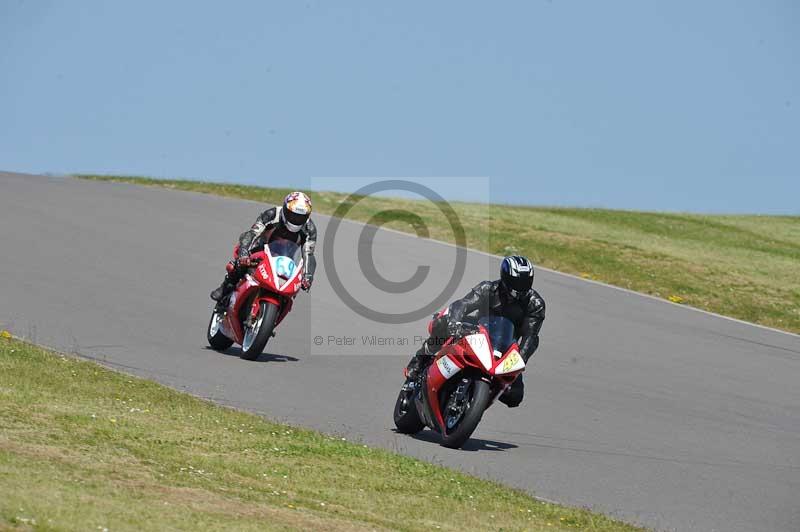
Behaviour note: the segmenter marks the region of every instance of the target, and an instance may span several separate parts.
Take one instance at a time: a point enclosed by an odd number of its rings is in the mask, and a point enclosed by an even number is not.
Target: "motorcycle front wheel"
[[[465,379],[467,387],[462,396],[457,399],[461,404],[451,405],[452,396],[458,391],[457,386],[442,402],[445,407],[443,411],[446,427],[446,434],[442,436],[442,445],[449,448],[459,448],[466,442],[477,427],[490,400],[491,392],[490,384],[480,379]],[[458,411],[454,415],[451,410]]]
[[[276,305],[262,301],[259,305],[259,309],[258,314],[250,326],[245,325],[244,336],[242,343],[242,349],[241,358],[247,360],[254,360],[258,358],[272,335],[279,309]]]

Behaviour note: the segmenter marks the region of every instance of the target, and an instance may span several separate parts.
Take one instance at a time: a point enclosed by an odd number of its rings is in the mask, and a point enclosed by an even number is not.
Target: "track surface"
[[[322,263],[311,297],[302,297],[259,361],[249,362],[205,349],[204,332],[211,306],[206,293],[218,283],[232,242],[264,205],[204,195],[127,185],[0,173],[0,326],[42,344],[96,358],[108,364],[217,401],[458,468],[568,504],[584,506],[660,530],[800,531],[800,338],[728,320],[555,273],[539,272],[536,285],[549,304],[541,347],[527,375],[527,398],[520,409],[491,408],[466,451],[445,450],[425,433],[418,440],[393,433],[390,413],[402,378],[400,372],[414,346],[365,347],[360,335],[414,338],[424,332],[424,320],[404,326],[377,325],[349,310],[330,289]],[[448,246],[380,230],[375,241],[376,267],[387,279],[402,280],[414,272],[414,264],[437,264],[455,252]],[[362,279],[353,251],[361,225],[343,222],[337,238],[337,268],[345,284],[362,302],[379,301],[386,309],[409,310],[409,298],[381,296]],[[458,296],[481,279],[495,275],[498,259],[471,252]],[[446,283],[450,266],[433,267],[429,290]],[[356,346],[329,345],[327,335],[356,337]],[[326,339],[319,348],[309,340],[318,334]],[[322,235],[329,219],[317,216]]]

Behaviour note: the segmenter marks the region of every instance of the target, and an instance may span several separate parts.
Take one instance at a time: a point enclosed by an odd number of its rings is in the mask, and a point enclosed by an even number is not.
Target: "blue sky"
[[[109,172],[236,181],[255,184],[308,187],[316,177],[335,177],[344,191],[367,177],[488,176],[491,201],[707,212],[800,213],[800,4],[791,1],[619,2],[319,2],[71,2],[6,0],[0,3],[0,169],[33,172]],[[448,198],[485,200],[486,187],[448,186]]]

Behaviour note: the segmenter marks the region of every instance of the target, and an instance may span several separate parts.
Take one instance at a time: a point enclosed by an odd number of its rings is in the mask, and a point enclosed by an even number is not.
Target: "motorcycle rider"
[[[539,332],[545,318],[545,304],[538,292],[532,289],[534,274],[533,266],[530,260],[522,256],[509,256],[504,258],[501,264],[501,276],[499,280],[482,282],[473,288],[465,297],[450,304],[448,308],[435,315],[428,328],[430,336],[414,356],[407,366],[407,376],[412,379],[430,364],[435,354],[447,339],[453,336],[461,336],[469,330],[469,323],[463,324],[464,319],[474,323],[483,316],[500,316],[508,318],[514,325],[516,334],[519,338],[520,353],[526,363],[538,348],[539,342]],[[521,373],[508,390],[499,397],[500,401],[510,407],[517,407],[521,402],[525,391]]]
[[[251,264],[250,255],[252,250],[262,247],[271,240],[281,238],[294,242],[303,248],[304,275],[301,282],[303,290],[308,291],[312,285],[316,262],[314,255],[317,233],[315,225],[310,218],[312,210],[311,200],[305,193],[296,191],[285,196],[282,206],[273,207],[261,213],[251,228],[240,235],[236,261],[231,261],[228,265],[228,273],[220,286],[210,293],[210,298],[221,304],[234,289]]]

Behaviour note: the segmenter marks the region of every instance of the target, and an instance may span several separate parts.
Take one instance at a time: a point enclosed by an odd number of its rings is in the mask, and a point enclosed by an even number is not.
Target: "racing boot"
[[[221,285],[210,293],[210,298],[220,304],[224,301],[227,296],[233,291],[235,287],[235,283],[226,276]]]
[[[230,261],[226,266],[227,273],[221,285],[210,294],[210,298],[217,302],[217,306],[219,307],[223,306],[227,297],[235,288],[240,280],[243,278],[245,270],[240,266],[240,261]]]
[[[420,372],[427,368],[433,357],[434,353],[431,352],[427,341],[425,342],[419,350],[415,354],[407,365],[405,372],[407,380],[416,380]]]
[[[519,406],[522,401],[524,394],[523,374],[520,374],[506,391],[499,396],[498,400],[507,405],[510,409]]]

